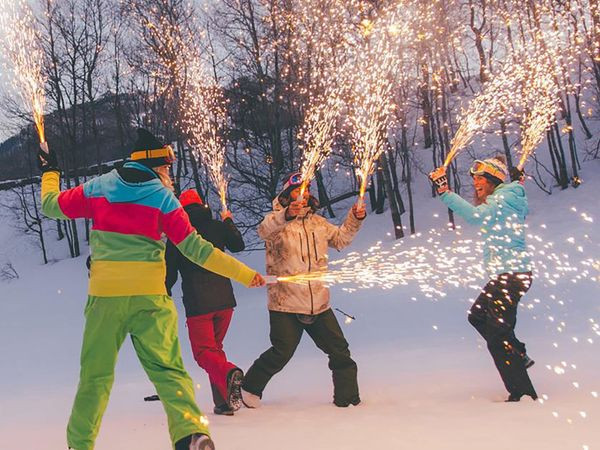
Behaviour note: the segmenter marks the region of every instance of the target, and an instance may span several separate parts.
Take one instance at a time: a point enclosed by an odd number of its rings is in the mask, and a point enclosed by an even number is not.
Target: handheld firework
[[[24,103],[31,111],[41,145],[46,142],[44,123],[44,111],[46,100],[44,86],[47,79],[42,70],[43,62],[43,54],[40,44],[40,40],[35,25],[35,19],[32,11],[24,0],[15,0],[4,4],[0,13],[0,28],[6,31],[5,39],[0,49],[4,60],[13,76],[12,83]],[[43,150],[48,153],[47,145]]]
[[[189,58],[191,62],[187,74],[187,92],[182,123],[187,135],[195,157],[203,162],[205,166],[210,179],[217,190],[222,208],[222,212],[228,212],[226,197],[228,182],[225,172],[226,158],[226,146],[224,136],[227,125],[227,101],[223,93],[223,89],[209,78],[202,61],[195,54],[191,54]]]
[[[227,185],[225,181],[220,187],[219,185],[219,193],[222,209],[221,208],[221,213],[226,213],[228,212],[228,208],[226,200],[226,195]]]
[[[556,114],[559,109],[559,98],[560,88],[558,84],[554,66],[554,61],[548,54],[542,54],[532,58],[534,62],[528,72],[530,77],[523,85],[523,98],[524,110],[521,129],[522,135],[522,143],[521,156],[517,168],[522,171],[528,158],[534,153],[535,149],[542,141],[548,129],[556,120]]]
[[[278,277],[274,275],[264,275],[263,277],[267,285],[271,285],[276,284],[279,282]]]

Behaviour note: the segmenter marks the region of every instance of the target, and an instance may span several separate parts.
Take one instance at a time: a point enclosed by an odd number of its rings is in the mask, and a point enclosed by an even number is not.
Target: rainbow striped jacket
[[[90,237],[91,261],[89,295],[107,297],[145,295],[166,295],[165,280],[166,271],[164,257],[165,245],[161,239],[163,232],[187,258],[206,269],[249,286],[256,272],[234,258],[226,254],[201,237],[192,226],[187,215],[172,192],[165,188],[157,176],[148,181],[133,183],[123,180],[116,169],[108,173],[69,190],[60,192],[60,176],[58,172],[46,172],[42,178],[42,211],[46,216],[57,219],[89,218],[93,221]],[[127,162],[123,167],[154,173],[151,169],[134,162]]]

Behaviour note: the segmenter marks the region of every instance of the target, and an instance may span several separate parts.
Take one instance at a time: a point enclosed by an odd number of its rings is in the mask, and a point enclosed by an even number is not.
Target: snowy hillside
[[[600,180],[591,176],[600,170],[599,161],[584,164],[581,187],[547,195],[532,185],[527,187],[530,195],[529,242],[536,245],[538,265],[532,288],[522,300],[517,331],[535,362],[529,373],[543,401],[505,404],[506,393],[485,346],[466,320],[466,312],[478,291],[469,286],[447,287],[446,297],[426,298],[415,283],[386,290],[375,288],[347,293],[352,284],[332,287],[332,304],[357,318],[343,327],[358,365],[362,405],[345,409],[333,407],[331,378],[326,358],[306,335],[289,365],[266,388],[263,408],[256,410],[241,409],[234,417],[213,416],[208,378],[191,357],[178,285],[174,295],[180,313],[180,335],[185,364],[198,386],[197,399],[210,420],[213,437],[219,450],[266,449],[522,449],[600,449],[600,358],[600,269],[582,265],[588,259],[600,259]],[[66,449],[65,429],[77,383],[87,277],[83,256],[41,266],[39,252],[2,217],[0,221],[0,260],[10,260],[21,277],[10,282],[0,282],[0,354],[3,360],[0,372],[0,449]],[[112,395],[97,442],[97,450],[169,449],[166,417],[159,402],[145,403],[142,398],[155,392],[137,360],[131,344],[126,342],[120,354]],[[231,360],[245,370],[269,345],[265,290],[248,290],[236,285],[238,305],[225,346]],[[477,238],[477,230],[463,224],[460,237],[445,230],[446,210],[440,201],[428,197],[427,188],[418,190],[420,236],[403,240],[402,247],[427,246],[431,228],[437,228],[443,245],[451,245],[453,239]],[[378,240],[391,249],[390,215],[371,215],[349,251],[367,251]],[[255,268],[264,268],[264,252],[242,255],[242,259]],[[560,255],[560,263],[550,264],[549,254]]]

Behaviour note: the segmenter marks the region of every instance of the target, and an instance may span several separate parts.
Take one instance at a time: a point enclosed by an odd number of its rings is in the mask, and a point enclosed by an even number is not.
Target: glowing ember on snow
[[[0,14],[0,29],[4,30],[5,34],[0,47],[4,62],[12,76],[12,83],[19,94],[23,103],[31,110],[39,138],[42,143],[46,141],[44,126],[44,111],[46,99],[44,89],[46,78],[42,71],[43,61],[43,53],[39,43],[40,39],[36,29],[34,16],[28,4],[23,0],[14,0],[3,4]]]

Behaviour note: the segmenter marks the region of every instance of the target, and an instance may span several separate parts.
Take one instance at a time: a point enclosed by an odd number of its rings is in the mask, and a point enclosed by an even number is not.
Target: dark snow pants
[[[536,399],[537,395],[524,365],[522,357],[525,353],[525,345],[517,339],[514,332],[516,321],[518,302],[530,287],[532,280],[531,272],[524,273],[502,274],[488,283],[471,308],[468,320],[487,342],[487,346],[506,388],[509,393],[517,395],[529,395]]]
[[[346,405],[359,402],[359,395],[357,379],[357,366],[351,357],[348,343],[345,338],[333,311],[330,309],[318,315],[313,323],[305,324],[299,321],[296,314],[273,311],[269,311],[270,319],[270,338],[272,346],[260,356],[246,373],[243,384],[244,390],[260,396],[272,376],[281,371],[293,355],[301,339],[304,329],[308,333],[319,349],[328,355],[334,386],[334,404],[339,405]]]

